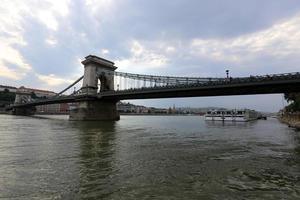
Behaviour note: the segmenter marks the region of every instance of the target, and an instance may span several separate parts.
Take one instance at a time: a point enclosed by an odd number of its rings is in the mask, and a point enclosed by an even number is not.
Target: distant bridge
[[[70,113],[70,119],[77,120],[114,120],[120,118],[116,110],[116,104],[119,100],[132,99],[168,98],[189,97],[217,96],[238,95],[265,94],[300,92],[300,72],[290,73],[276,74],[260,76],[215,78],[211,77],[202,78],[200,77],[188,77],[160,76],[136,74],[131,73],[117,72],[113,62],[94,56],[90,55],[82,62],[85,68],[84,75],[54,97],[40,100],[33,100],[29,98],[29,93],[18,91],[15,104],[10,107],[16,111],[24,109],[19,113],[24,114],[24,110],[34,106],[50,104],[76,102],[80,102],[79,108]],[[81,81],[83,81],[81,88],[70,95],[62,95]]]

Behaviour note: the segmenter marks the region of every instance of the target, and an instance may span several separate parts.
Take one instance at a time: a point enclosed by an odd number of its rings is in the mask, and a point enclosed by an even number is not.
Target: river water
[[[203,117],[195,116],[121,116],[121,120],[116,122],[74,122],[68,121],[66,116],[51,116],[47,118],[0,115],[0,199],[223,199],[300,199],[300,133],[273,119],[242,123],[209,123],[204,121]]]

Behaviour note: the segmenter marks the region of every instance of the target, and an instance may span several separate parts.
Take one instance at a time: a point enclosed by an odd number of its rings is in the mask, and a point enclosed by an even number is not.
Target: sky
[[[300,71],[300,0],[188,0],[67,0],[1,0],[0,9],[0,85],[23,86],[51,90],[58,92],[74,81],[83,74],[83,67],[80,62],[90,53],[113,61],[120,71],[127,72],[160,75],[211,77],[224,77],[228,68],[231,77],[293,72]],[[251,108],[263,111],[277,111],[286,105],[281,94],[274,95],[258,95],[244,96],[138,100],[133,103],[159,107],[182,106],[198,107],[215,106],[234,108]]]

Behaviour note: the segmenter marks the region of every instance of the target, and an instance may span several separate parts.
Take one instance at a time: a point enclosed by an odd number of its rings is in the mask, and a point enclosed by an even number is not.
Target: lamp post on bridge
[[[229,70],[226,70],[226,74],[228,80],[229,77]]]

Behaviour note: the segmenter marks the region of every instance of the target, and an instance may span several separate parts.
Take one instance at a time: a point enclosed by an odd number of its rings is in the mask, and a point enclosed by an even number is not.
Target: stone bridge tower
[[[84,73],[83,84],[81,89],[84,94],[88,94],[90,98],[91,97],[95,97],[95,99],[79,102],[78,109],[71,110],[70,115],[70,120],[119,120],[120,116],[117,110],[116,101],[108,101],[97,99],[97,93],[99,89],[100,93],[106,91],[114,91],[114,71],[118,68],[115,67],[113,62],[107,60],[93,55],[88,55],[82,63],[84,66]],[[100,81],[100,88],[97,87]]]
[[[31,92],[26,91],[26,89],[22,88],[17,89],[16,94],[15,100],[14,104],[17,105],[27,103],[31,101]],[[35,107],[25,107],[19,108],[17,107],[12,110],[12,114],[17,115],[21,115],[25,116],[34,115],[35,111]]]
[[[100,92],[103,91],[110,91],[114,90],[114,71],[118,68],[116,67],[115,67],[113,62],[104,59],[93,55],[88,55],[90,56],[85,57],[85,60],[81,62],[84,66],[84,76],[83,80],[82,91],[91,95],[96,95],[98,88],[98,83],[100,79]]]

